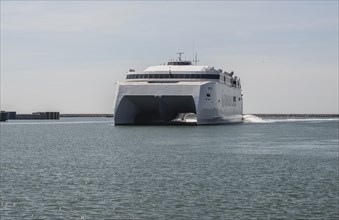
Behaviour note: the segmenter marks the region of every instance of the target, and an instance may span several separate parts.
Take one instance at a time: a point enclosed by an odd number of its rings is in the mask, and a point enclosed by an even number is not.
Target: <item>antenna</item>
[[[185,53],[183,52],[177,52],[178,55],[179,53],[179,61],[182,61],[181,56],[181,55]]]
[[[193,64],[194,62],[194,58],[195,50],[194,45],[195,47],[194,42],[193,40],[193,52],[192,56],[193,54],[192,58]]]
[[[196,66],[199,61],[197,58],[197,52],[195,55],[194,62]]]

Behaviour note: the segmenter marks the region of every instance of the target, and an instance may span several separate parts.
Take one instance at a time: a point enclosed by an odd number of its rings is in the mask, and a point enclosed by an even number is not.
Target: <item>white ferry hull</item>
[[[114,112],[114,119],[115,125],[152,124],[194,124],[198,125],[211,124],[218,124],[237,123],[242,122],[243,105],[242,102],[241,90],[233,88],[219,82],[203,81],[184,81],[160,82],[156,81],[152,82],[144,81],[126,81],[118,84]],[[178,115],[185,115],[185,113],[195,113],[196,119],[186,119],[178,117]]]

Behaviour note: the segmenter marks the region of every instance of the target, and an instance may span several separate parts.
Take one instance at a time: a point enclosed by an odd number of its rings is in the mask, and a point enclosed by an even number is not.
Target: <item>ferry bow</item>
[[[220,69],[202,65],[193,65],[191,61],[182,60],[180,55],[178,60],[168,62],[167,65],[152,66],[140,73],[131,70],[127,73],[126,80],[118,83],[114,111],[114,125],[153,124],[214,124],[235,123],[242,122],[243,106],[243,97],[241,93],[241,87],[240,78],[234,76],[233,72],[229,73]]]

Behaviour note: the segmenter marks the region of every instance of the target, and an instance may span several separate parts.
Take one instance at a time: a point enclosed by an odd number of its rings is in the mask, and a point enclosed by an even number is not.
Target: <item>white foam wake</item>
[[[332,121],[339,121],[339,118],[263,118],[253,115],[244,115],[243,118],[245,123],[268,123],[287,122],[315,122]]]
[[[267,121],[259,117],[252,115],[243,115],[243,122],[248,123],[267,123]]]

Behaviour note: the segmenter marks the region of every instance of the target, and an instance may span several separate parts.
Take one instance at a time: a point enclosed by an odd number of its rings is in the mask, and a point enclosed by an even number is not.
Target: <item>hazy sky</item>
[[[268,1],[162,2],[75,1],[71,2],[65,1],[1,1],[1,110],[14,110],[20,113],[30,113],[34,111],[59,111],[63,113],[112,113],[115,89],[114,83],[125,78],[126,71],[131,68],[141,71],[151,65],[157,65],[176,57],[176,52],[183,51],[187,59],[192,59],[193,41],[201,65],[207,65],[233,72],[241,78],[244,97],[244,113],[338,113],[338,1]]]

